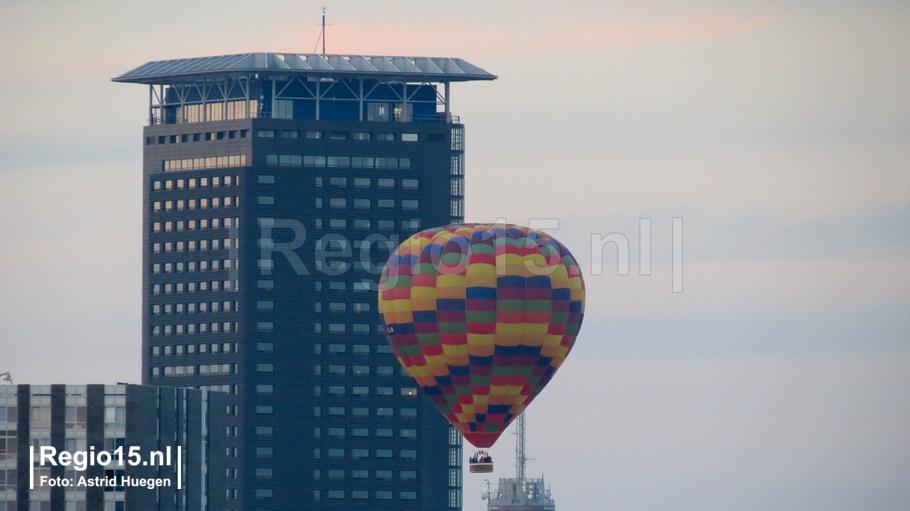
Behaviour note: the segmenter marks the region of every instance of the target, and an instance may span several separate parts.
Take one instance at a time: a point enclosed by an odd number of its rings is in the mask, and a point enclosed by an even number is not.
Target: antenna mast
[[[516,479],[521,480],[525,480],[525,472],[527,459],[525,451],[525,414],[523,413],[517,417],[515,434],[516,436],[515,453]]]
[[[326,55],[326,44],[325,40],[326,30],[326,7],[324,6],[322,7],[321,22],[321,30],[320,35],[317,39],[316,47],[314,49],[314,54],[317,48],[318,50],[320,40],[321,40],[322,50],[321,54],[324,56]]]
[[[324,5],[322,8],[322,20],[321,18],[322,26],[321,30],[322,42],[322,53],[324,57],[326,53],[325,34],[326,11],[326,7]]]

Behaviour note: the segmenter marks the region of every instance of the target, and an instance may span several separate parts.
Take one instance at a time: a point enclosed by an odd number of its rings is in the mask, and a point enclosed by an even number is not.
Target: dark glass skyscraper
[[[463,221],[464,131],[449,107],[451,82],[496,79],[493,75],[459,59],[262,53],[150,62],[113,80],[149,85],[149,125],[144,128],[143,303],[143,383],[155,385],[196,387],[228,392],[226,510],[350,509],[444,511],[461,508],[461,440],[399,367],[382,332],[376,305],[376,282],[390,250],[419,229]]]

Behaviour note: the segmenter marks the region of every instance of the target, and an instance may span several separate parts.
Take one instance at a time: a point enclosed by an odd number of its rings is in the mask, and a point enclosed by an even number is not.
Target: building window
[[[450,216],[455,217],[460,217],[458,218],[464,217],[464,203],[463,199],[451,199],[451,207]]]
[[[460,197],[464,195],[464,177],[451,177],[450,195],[456,196]]]

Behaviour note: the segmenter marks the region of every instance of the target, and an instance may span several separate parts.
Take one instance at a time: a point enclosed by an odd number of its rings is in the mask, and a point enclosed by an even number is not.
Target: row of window
[[[377,283],[372,280],[362,279],[362,280],[353,282],[339,281],[331,281],[327,282],[317,281],[314,282],[314,291],[321,292],[324,290],[340,292],[346,291],[350,286],[350,291],[359,292],[374,292],[378,290]],[[262,279],[257,281],[257,288],[263,290],[274,290],[274,280]],[[270,259],[259,260],[259,266],[261,270],[272,269],[274,262]]]
[[[153,222],[152,229],[154,233],[175,231],[182,232],[185,230],[193,231],[197,229],[201,230],[205,230],[210,228],[215,229],[225,228],[227,229],[239,227],[239,218],[235,217],[227,217],[223,218],[208,218],[188,220],[183,220],[159,222]]]
[[[152,336],[188,335],[214,333],[224,333],[239,332],[239,322],[224,322],[196,323],[169,325],[155,325],[151,327]]]
[[[407,407],[398,408],[398,414],[399,419],[416,419],[418,416],[417,408]],[[255,433],[257,437],[265,438],[272,437],[274,433],[273,426],[260,425],[255,427]],[[351,408],[351,417],[366,418],[370,417],[370,407],[355,406]],[[370,428],[366,427],[351,427],[349,433],[351,437],[370,437]],[[390,417],[395,416],[395,409],[388,407],[381,407],[375,409],[374,415],[378,417]],[[229,427],[232,430],[226,433],[228,437],[237,437],[237,426]],[[228,410],[228,414],[238,415],[239,409],[237,406],[233,406]],[[322,428],[317,428],[314,428],[314,438],[321,438],[322,432]],[[314,409],[314,416],[321,416],[321,408],[318,407]],[[462,461],[458,457],[458,465]],[[263,386],[257,384],[257,388]],[[341,413],[342,416],[347,414]]]
[[[371,349],[369,345],[359,344],[350,345],[351,351],[354,355],[369,355]],[[256,342],[256,351],[263,353],[274,353],[274,343],[268,342]],[[373,347],[376,354],[392,354],[391,347],[387,344],[380,344]],[[345,345],[329,344],[329,354],[341,354],[345,353],[346,349]],[[321,355],[323,351],[322,344],[318,343],[314,345],[314,354]],[[379,331],[382,325],[376,330]]]
[[[400,229],[406,232],[415,231],[419,230],[421,222],[419,218],[415,219],[408,219],[399,221]],[[362,230],[371,228],[373,221],[369,219],[352,219],[350,225],[355,229]],[[349,225],[348,219],[329,219],[328,223],[328,227],[334,229],[347,229]],[[395,230],[395,220],[376,220],[375,225],[376,229],[381,230]],[[323,228],[325,223],[321,217],[314,220],[314,226],[318,229]]]
[[[176,190],[191,189],[199,188],[227,186],[240,186],[240,175],[226,175],[224,176],[217,176],[194,178],[155,180],[152,183],[152,190],[155,191],[178,189]]]
[[[188,251],[188,252],[213,250],[228,250],[239,247],[239,238],[222,238],[224,239],[197,240],[170,242],[156,242],[152,244],[152,253],[159,253],[163,252],[167,253],[175,251],[180,252]]]
[[[387,132],[358,132],[332,131],[326,132],[314,130],[306,130],[302,132],[303,138],[313,140],[317,139],[342,140],[349,140],[368,141],[372,140],[379,141],[394,141],[399,140],[405,142],[415,142],[419,141],[419,137],[417,133],[403,133],[399,134]],[[262,138],[276,138],[276,135],[281,138],[290,139],[296,139],[301,138],[301,132],[296,130],[285,130],[261,129],[256,132],[257,137]],[[441,141],[442,139],[437,136],[430,135],[431,141]]]
[[[380,334],[384,333],[383,326],[379,324],[372,326],[368,324],[358,323],[349,324],[345,323],[314,323],[314,333],[345,334],[349,332],[355,334],[364,335],[369,334],[373,330]]]
[[[152,145],[156,143],[160,145],[207,141],[228,139],[229,140],[240,138],[244,139],[249,137],[249,130],[244,129],[242,130],[235,130],[211,132],[203,132],[173,135],[163,135],[155,137],[146,137],[146,145]],[[187,114],[192,116],[196,110],[204,105],[188,105],[187,110]],[[194,121],[184,120],[182,115],[179,112],[178,115],[179,122],[200,122],[195,120]],[[210,107],[215,106],[220,107],[221,103],[205,105]],[[200,111],[195,115],[202,115]]]
[[[246,166],[246,155],[235,155],[203,157],[163,160],[163,171],[167,172],[210,169],[220,169],[234,167],[242,167]]]
[[[370,449],[362,448],[353,448],[349,449],[339,448],[316,448],[314,451],[314,458],[319,459],[323,458],[323,451],[325,451],[325,458],[331,458],[352,459],[356,460],[361,459],[367,459],[371,457]],[[398,458],[412,461],[417,459],[417,449],[399,449]],[[372,453],[372,457],[383,459],[395,457],[392,449],[374,449]]]
[[[411,169],[411,159],[403,157],[328,156],[279,154],[266,154],[266,166],[287,167],[336,168],[373,169],[406,170]]]
[[[170,242],[156,242],[152,244],[152,253],[156,253],[182,252],[186,251],[190,252],[199,251],[230,249],[239,247],[239,238],[229,238],[205,240],[197,240]]]
[[[220,353],[230,353],[239,351],[239,343],[203,343],[201,344],[153,346],[150,350],[153,357],[174,355],[179,356],[186,354],[191,355],[198,353],[203,354],[211,353],[215,354]]]
[[[232,266],[236,269],[238,267],[237,260],[225,259],[210,260],[169,263],[152,263],[152,274],[171,273],[194,272],[198,270],[202,272],[210,271],[230,270]]]
[[[360,397],[367,397],[373,395],[386,397],[395,395],[392,387],[378,387],[371,389],[365,386],[353,386],[349,387],[343,386],[326,386],[324,393],[321,385],[314,387],[314,397],[320,397],[324,395],[337,397],[349,395]],[[411,389],[401,389],[401,395],[411,396]]]
[[[325,408],[327,416],[344,417],[348,415],[346,407],[340,406],[330,406]],[[394,417],[396,411],[391,407],[380,407],[375,408],[373,416],[378,417]],[[369,408],[365,407],[350,407],[350,416],[359,418],[370,417]],[[323,407],[314,407],[313,414],[314,417],[322,417]]]
[[[239,290],[239,280],[225,280],[221,281],[215,280],[213,281],[202,281],[198,282],[155,284],[152,285],[152,294],[157,295],[163,294],[168,295],[174,293],[178,294],[187,293],[204,292],[235,291]]]
[[[152,377],[186,377],[216,375],[237,374],[237,364],[206,364],[204,365],[170,366],[152,367]]]
[[[234,312],[239,311],[239,301],[213,301],[209,302],[194,302],[170,304],[166,304],[162,305],[158,304],[152,305],[151,311],[153,315],[160,315],[181,314],[186,313],[190,314],[197,313],[203,313]]]
[[[239,196],[227,196],[223,197],[217,197],[194,199],[185,199],[161,201],[153,201],[153,212],[178,210],[178,211],[186,209],[189,210],[202,209],[228,207],[239,207],[240,203]]]
[[[380,199],[358,198],[353,198],[350,203],[354,209],[370,209],[374,200],[377,208],[384,209],[396,207],[396,199]],[[326,200],[318,196],[315,200],[315,208],[322,208],[324,203],[327,203],[328,207],[335,209],[342,209],[348,207],[348,198],[329,198]],[[402,210],[417,210],[420,202],[416,199],[402,199],[400,202]]]
[[[192,123],[253,118],[257,118],[260,105],[258,99],[248,99],[227,101],[223,99],[209,99],[208,102],[193,104],[184,104],[175,108],[175,123]],[[225,131],[219,132],[203,133],[205,140],[224,140]],[[236,138],[237,131],[226,131],[228,140]],[[249,130],[240,130],[241,138],[247,138]]]
[[[356,177],[350,178],[339,176],[328,177],[327,185],[334,188],[347,188],[350,180],[351,185],[355,188],[367,189],[371,187],[373,179],[368,177]],[[403,190],[417,190],[419,187],[419,179],[413,178],[400,179],[400,185]],[[396,184],[396,179],[392,178],[375,178],[377,188],[386,189],[394,189]],[[275,180],[274,176],[268,175],[260,175],[258,178],[260,184],[274,184]],[[323,187],[325,182],[322,176],[315,176],[315,187]]]
[[[327,499],[336,500],[346,499],[347,490],[325,490]],[[392,500],[394,492],[387,490],[376,490],[373,493],[375,500]],[[370,492],[365,490],[350,490],[350,498],[354,500],[360,500],[369,499]],[[417,500],[417,493],[413,491],[399,491],[399,499],[405,501],[410,501]],[[322,490],[314,490],[314,500],[321,500]]]
[[[329,469],[325,470],[319,469],[315,469],[313,473],[313,479],[318,480],[322,479],[324,473],[326,478],[331,480],[358,479],[368,479],[370,476],[368,470],[362,469],[354,469],[349,471],[344,469]],[[402,481],[413,481],[417,480],[417,472],[412,470],[400,470],[398,479]],[[393,470],[375,470],[374,477],[379,480],[393,480]],[[271,478],[271,472],[267,472],[263,469],[257,468],[255,471],[257,478]]]
[[[357,314],[370,311],[372,307],[372,304],[368,302],[354,302],[350,304],[343,302],[327,302],[325,309],[323,306],[323,302],[313,302],[314,312],[320,313],[324,311],[324,310],[331,313],[344,313],[349,312]],[[257,303],[257,308],[261,310],[271,310],[272,308],[267,305],[274,302],[269,301],[261,301]],[[348,305],[350,305],[350,311],[348,311]]]

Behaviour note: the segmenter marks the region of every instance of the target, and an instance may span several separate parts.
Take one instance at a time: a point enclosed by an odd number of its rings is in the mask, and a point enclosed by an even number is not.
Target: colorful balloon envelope
[[[378,302],[388,340],[398,360],[432,400],[436,407],[476,448],[491,447],[505,429],[546,386],[572,349],[583,319],[585,291],[580,269],[569,251],[551,236],[530,228],[504,224],[464,224],[428,229],[412,236],[393,251],[381,277]]]

